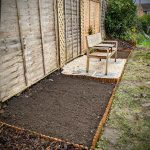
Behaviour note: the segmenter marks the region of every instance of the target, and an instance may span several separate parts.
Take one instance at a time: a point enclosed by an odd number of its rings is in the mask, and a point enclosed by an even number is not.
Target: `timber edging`
[[[0,128],[1,128],[5,125],[6,126],[16,130],[17,131],[26,131],[36,136],[40,136],[38,137],[42,138],[46,140],[60,142],[64,142],[64,143],[73,145],[74,147],[82,150],[88,150],[88,148],[83,146],[84,145],[75,144],[68,142],[64,140],[52,137],[41,134],[30,130],[25,129],[12,125],[10,125],[6,123],[0,121],[0,125],[1,123]]]

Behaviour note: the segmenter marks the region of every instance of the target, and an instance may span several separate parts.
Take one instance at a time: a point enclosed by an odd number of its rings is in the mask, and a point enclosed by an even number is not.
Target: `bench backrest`
[[[87,36],[87,41],[88,47],[92,47],[97,45],[101,43],[102,42],[102,38],[101,33],[97,33],[92,35]]]

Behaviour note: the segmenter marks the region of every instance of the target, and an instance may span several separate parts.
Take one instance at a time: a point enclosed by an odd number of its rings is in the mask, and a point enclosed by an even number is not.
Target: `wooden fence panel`
[[[46,72],[46,74],[47,74],[58,67],[58,56],[57,58],[58,53],[57,46],[56,34],[55,27],[57,25],[55,21],[55,12],[54,7],[56,6],[54,0],[40,0],[39,2],[40,10],[41,25],[42,33],[42,38],[44,54],[44,64]]]
[[[20,23],[22,35],[24,39],[25,49],[25,55],[27,70],[27,75],[28,85],[30,85],[34,83],[44,76],[44,71],[45,71],[43,66],[44,60],[44,58],[42,54],[43,52],[42,53],[43,48],[41,43],[42,43],[41,35],[40,30],[40,24],[39,15],[38,4],[39,6],[38,0],[31,1],[29,0],[18,0],[18,7],[20,19]]]
[[[83,36],[83,40],[84,44],[82,48],[82,53],[84,53],[85,52],[87,48],[87,44],[86,37],[88,34],[89,27],[92,27],[93,33],[96,33],[101,32],[100,29],[101,25],[100,24],[100,4],[98,0],[83,0],[84,2],[83,1],[84,5],[84,28],[83,26],[84,31],[83,34],[85,34],[81,36]]]
[[[80,55],[81,39],[80,20],[80,1],[78,0],[66,0],[64,1],[65,13],[65,30],[66,46],[67,60],[65,61],[69,61],[74,58],[75,58]]]
[[[102,35],[103,40],[104,39],[106,35],[105,34],[105,17],[107,9],[107,0],[101,0],[101,5],[100,18],[101,29]]]
[[[100,26],[101,28],[100,23],[100,3],[96,2],[95,3],[93,7],[94,11],[93,10],[93,14],[94,26],[93,24],[94,28],[94,32],[96,33],[100,32]]]
[[[26,87],[24,72],[23,61],[23,56],[21,47],[21,43],[20,39],[19,34],[18,22],[16,5],[15,0],[2,0],[1,3],[1,15],[0,34],[0,101],[4,100],[17,93]]]
[[[4,101],[25,89],[43,78],[51,72],[59,68],[58,56],[57,31],[56,33],[57,21],[56,4],[56,0],[33,0],[35,1],[29,0],[2,0],[2,4],[0,28],[0,85],[0,101]]]
[[[67,32],[67,34],[65,34],[66,41],[66,46],[67,60],[71,59],[72,57],[73,59],[73,56],[72,45],[73,47],[72,42],[73,42],[72,39],[73,41],[72,36],[72,27],[71,29],[72,25],[72,15],[71,17],[72,13],[72,10],[70,6],[72,5],[71,0],[65,0],[65,33]]]
[[[84,46],[82,50],[84,52],[85,52],[87,47],[87,43],[86,36],[88,36],[88,31],[90,24],[90,0],[84,0],[84,36],[83,34],[84,40]]]

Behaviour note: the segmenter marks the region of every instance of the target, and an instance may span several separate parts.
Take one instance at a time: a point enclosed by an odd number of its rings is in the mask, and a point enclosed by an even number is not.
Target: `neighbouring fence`
[[[1,0],[0,41],[0,101],[4,101],[22,91],[40,80],[52,72],[58,69],[70,60],[75,58],[82,54],[87,47],[86,44],[86,37],[90,24],[93,28],[95,33],[100,32],[103,27],[100,22],[104,22],[101,17],[103,12],[101,12],[101,1],[99,2],[95,0],[30,0]]]

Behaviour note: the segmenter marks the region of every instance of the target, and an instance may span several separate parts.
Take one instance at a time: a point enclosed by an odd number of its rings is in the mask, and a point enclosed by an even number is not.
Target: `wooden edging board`
[[[126,67],[128,60],[132,53],[132,51],[131,51],[127,59],[127,61],[124,67],[121,77],[117,80],[110,80],[109,81],[111,81],[110,83],[112,83],[112,82],[113,81],[114,81],[113,83],[117,83],[116,84],[116,85],[113,90],[107,106],[104,114],[99,124],[94,137],[92,143],[90,150],[94,150],[98,141],[100,138],[102,130],[104,126],[109,115],[109,114],[112,104],[115,93],[119,83],[124,73],[124,71]],[[8,124],[0,121],[0,124],[3,124],[0,126],[1,128],[4,124],[5,125],[14,129],[18,131],[21,131],[22,130],[30,132],[30,133],[45,139],[46,140],[54,141],[63,142],[67,144],[71,144],[76,148],[87,150],[88,150],[88,147],[84,147],[83,145],[75,144],[69,142],[56,138],[55,138],[48,136],[32,131],[21,128],[11,125]],[[84,76],[80,76],[78,77],[85,78],[85,76]],[[103,82],[107,82],[107,83],[109,82],[104,80],[103,81]],[[93,78],[89,78],[91,79],[95,79],[95,78],[91,77]],[[97,77],[96,79],[97,80]]]
[[[15,129],[17,131],[26,131],[36,136],[41,136],[39,137],[49,141],[63,142],[67,144],[71,144],[72,145],[76,148],[87,150],[89,149],[86,147],[81,146],[83,145],[75,144],[71,143],[57,138],[55,138],[41,134],[33,131],[21,128],[20,128],[16,126],[7,124],[8,123],[0,122],[1,126],[0,126],[2,129],[3,125],[4,125],[11,128]]]

